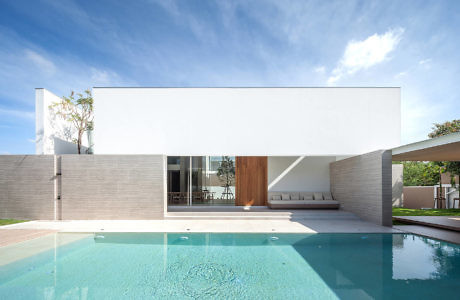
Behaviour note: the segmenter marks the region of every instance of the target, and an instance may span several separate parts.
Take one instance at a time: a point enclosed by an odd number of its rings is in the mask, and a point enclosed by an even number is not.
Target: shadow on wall
[[[392,167],[392,206],[395,207],[402,207],[404,206],[403,197],[403,165],[401,164],[393,164]]]
[[[53,138],[54,144],[54,153],[59,154],[78,154],[78,149],[76,144],[62,139],[54,136]],[[81,153],[83,154],[87,153],[88,148],[82,145],[81,148]]]
[[[392,206],[395,207],[403,207],[403,195],[402,197],[403,191],[403,183],[401,182],[397,182],[392,184]]]

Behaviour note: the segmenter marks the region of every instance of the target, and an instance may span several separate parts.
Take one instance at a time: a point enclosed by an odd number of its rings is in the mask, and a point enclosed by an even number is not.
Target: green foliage
[[[15,223],[28,222],[24,220],[7,219],[0,219],[0,226],[4,225],[17,224]]]
[[[434,123],[432,128],[432,132],[428,133],[428,137],[433,138],[449,134],[451,133],[460,132],[460,119],[458,119],[451,121],[447,121],[443,123],[439,124],[440,123]]]
[[[222,156],[222,160],[220,161],[219,166],[217,170],[217,176],[220,181],[227,187],[231,186],[234,180],[235,176],[235,172],[234,161],[228,156]]]
[[[434,138],[453,133],[460,132],[460,119],[455,119],[457,120],[447,121],[441,124],[437,123],[436,122],[432,128],[432,132],[427,135],[431,138]],[[452,186],[455,186],[455,175],[460,175],[460,161],[443,161],[435,163],[442,169],[440,170],[442,173],[447,172],[451,172],[451,182]],[[460,182],[458,188],[460,190]]]
[[[63,96],[60,101],[49,106],[49,109],[55,114],[71,124],[77,132],[77,138],[72,141],[77,144],[78,154],[81,154],[81,146],[83,133],[88,130],[93,130],[93,99],[90,90],[85,90],[84,94],[71,92],[70,96],[68,97]]]
[[[460,209],[413,209],[403,208],[393,207],[393,216],[460,216]]]
[[[403,175],[404,186],[432,186],[437,184],[440,180],[440,175],[439,171],[441,167],[433,162],[425,162],[407,161],[403,163]]]

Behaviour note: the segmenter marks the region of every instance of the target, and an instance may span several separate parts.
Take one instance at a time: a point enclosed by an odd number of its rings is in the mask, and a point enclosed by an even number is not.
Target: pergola
[[[392,149],[392,160],[395,161],[460,161],[460,132],[457,132],[439,137],[405,145]]]
[[[460,161],[460,132],[457,132],[439,137],[405,145],[392,149],[392,160],[395,161]],[[435,198],[439,201],[436,207],[441,207],[442,201],[446,201],[441,198]],[[434,196],[436,197],[436,191]],[[455,198],[454,200],[454,206],[455,204]]]

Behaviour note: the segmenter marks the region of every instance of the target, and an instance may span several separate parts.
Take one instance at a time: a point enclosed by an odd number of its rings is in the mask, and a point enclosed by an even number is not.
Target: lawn
[[[393,216],[460,216],[460,209],[416,209],[398,208],[394,207],[393,210]]]
[[[393,207],[393,216],[460,216],[460,209],[413,209],[401,208]],[[393,225],[408,225],[408,224],[395,220],[393,220]]]
[[[26,220],[22,220],[8,219],[0,219],[0,226],[5,225],[14,224],[16,223],[27,222]]]

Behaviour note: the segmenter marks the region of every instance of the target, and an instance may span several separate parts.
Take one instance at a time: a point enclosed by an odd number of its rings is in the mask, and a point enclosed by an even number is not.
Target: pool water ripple
[[[218,234],[104,233],[104,238],[93,238],[100,235],[90,235],[45,251],[38,251],[29,257],[7,264],[1,264],[2,255],[19,253],[25,249],[37,249],[41,238],[16,245],[0,248],[0,299],[227,299],[405,299],[409,298],[426,299],[456,299],[460,279],[460,246],[410,234],[279,234],[273,240],[274,234]],[[71,234],[58,233],[51,242],[57,246]]]

